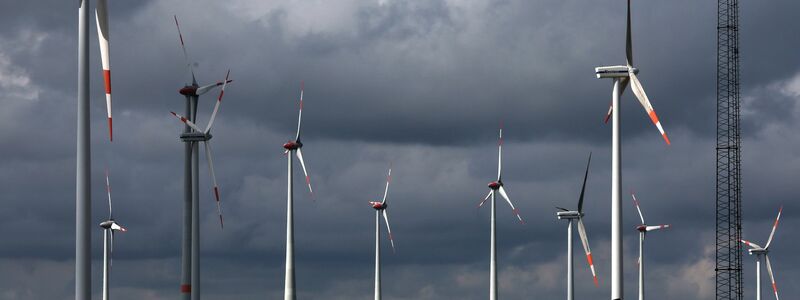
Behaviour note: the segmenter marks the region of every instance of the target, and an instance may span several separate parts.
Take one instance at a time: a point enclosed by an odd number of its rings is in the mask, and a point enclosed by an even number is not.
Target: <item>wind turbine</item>
[[[627,65],[622,66],[611,66],[597,67],[595,70],[597,78],[613,78],[612,104],[608,114],[612,114],[612,210],[611,221],[612,225],[611,286],[611,300],[623,300],[622,260],[623,262],[622,239],[621,168],[620,119],[619,99],[629,82],[633,92],[668,145],[670,142],[637,76],[639,70],[633,66],[633,57],[631,31],[631,21],[630,0],[627,0],[626,54]]]
[[[374,300],[381,300],[381,281],[380,258],[380,217],[382,214],[385,221],[389,239],[394,253],[395,249],[393,240],[393,236],[389,225],[387,207],[388,207],[387,198],[389,185],[391,181],[391,166],[388,173],[386,185],[382,201],[372,201],[368,203],[376,210],[375,228],[376,232],[375,239],[375,281]]]
[[[224,93],[224,87],[233,80],[228,80],[229,70],[224,81],[218,82],[203,86],[199,86],[194,73],[192,63],[190,63],[178,21],[177,16],[173,16],[177,28],[186,65],[191,76],[191,82],[180,89],[179,93],[185,97],[186,118],[172,112],[184,122],[184,131],[180,137],[185,146],[184,175],[184,199],[182,259],[181,294],[183,300],[200,300],[199,258],[199,163],[198,142],[204,142],[211,175],[214,182],[214,194],[217,201],[221,227],[223,223],[219,203],[219,193],[211,161],[210,147],[208,141],[211,137],[209,132],[214,120]],[[209,123],[205,131],[201,130],[195,125],[199,96],[208,92],[218,86],[222,86],[222,90],[218,98]]]
[[[668,224],[663,225],[649,226],[645,223],[643,215],[641,211],[639,202],[636,198],[634,193],[631,193],[632,198],[642,223],[635,228],[639,233],[639,257],[638,261],[639,273],[638,282],[639,296],[639,300],[644,300],[644,249],[643,251],[645,236],[648,231],[649,232],[672,227]]]
[[[299,114],[295,139],[283,144],[284,154],[287,158],[287,221],[285,271],[285,285],[284,300],[292,300],[296,299],[295,282],[294,254],[294,233],[293,210],[293,169],[292,165],[293,161],[292,154],[295,154],[299,160],[306,178],[306,183],[313,199],[313,191],[304,161],[301,148],[304,146],[301,140],[301,125],[303,105],[303,101],[304,83],[301,82],[301,86],[299,106]]]
[[[488,184],[490,191],[480,204],[478,205],[479,209],[485,202],[491,198],[491,227],[490,250],[490,287],[489,300],[497,300],[497,272],[496,265],[497,261],[496,252],[496,196],[498,192],[507,202],[511,207],[513,212],[522,224],[525,224],[519,213],[519,209],[515,208],[506,192],[502,180],[502,146],[503,142],[502,135],[502,127],[500,130],[498,146],[498,166],[497,179]]]
[[[589,245],[585,227],[582,219],[584,215],[583,211],[583,207],[586,184],[588,176],[589,168],[591,161],[591,154],[590,152],[582,187],[579,198],[577,210],[575,211],[564,208],[558,207],[557,218],[568,221],[567,234],[568,241],[567,245],[567,300],[574,300],[574,284],[572,232],[573,220],[577,219],[578,230],[588,263],[592,273],[595,285],[599,286],[593,262],[592,254]]]
[[[109,300],[109,280],[112,261],[114,234],[115,231],[127,232],[127,230],[116,222],[113,217],[112,201],[111,196],[111,190],[109,180],[108,171],[106,171],[106,188],[108,197],[109,213],[108,219],[99,225],[103,230],[104,249],[103,252],[103,283],[102,300]]]
[[[756,255],[756,271],[757,275],[756,278],[757,282],[756,289],[756,299],[761,300],[761,264],[762,256],[765,261],[767,269],[775,296],[776,300],[779,300],[777,287],[768,253],[769,253],[769,249],[778,225],[782,211],[782,206],[779,210],[778,215],[773,225],[773,227],[765,247],[762,247],[754,243],[744,240],[740,240],[751,248],[748,249],[749,255]]]

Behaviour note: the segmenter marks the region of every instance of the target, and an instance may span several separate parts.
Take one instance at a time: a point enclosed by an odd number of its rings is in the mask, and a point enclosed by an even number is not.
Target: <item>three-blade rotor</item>
[[[113,215],[113,210],[111,194],[111,189],[108,170],[106,170],[105,178],[108,204],[109,210],[109,219],[101,223],[100,222],[100,227],[108,231],[110,240],[109,249],[110,254],[113,254],[113,248],[115,231],[127,232],[127,229],[123,227],[114,220]],[[110,264],[113,262],[112,255],[109,255],[109,260]]]
[[[520,223],[524,224],[524,220],[522,219],[518,209],[514,205],[510,199],[504,187],[502,180],[502,144],[503,146],[502,127],[499,132],[498,153],[498,165],[497,180],[489,183],[490,192],[487,195],[478,205],[479,208],[493,195],[497,196],[498,195],[505,199],[520,222]]]
[[[649,232],[652,231],[669,228],[672,226],[668,224],[658,225],[651,226],[646,224],[640,207],[640,203],[633,192],[631,192],[631,197],[632,195],[633,202],[637,210],[639,216],[642,223],[637,227],[639,231]]]
[[[779,300],[778,292],[774,274],[771,266],[771,262],[769,258],[769,248],[773,239],[779,223],[782,212],[783,207],[781,206],[779,210],[778,214],[773,224],[771,232],[765,247],[762,247],[759,245],[749,241],[745,240],[740,241],[750,247],[750,254],[764,255],[767,269],[771,282],[773,290],[776,300]]]
[[[382,215],[386,225],[389,240],[391,244],[393,252],[395,254],[396,250],[393,239],[393,235],[389,224],[388,217],[388,206],[387,199],[389,186],[391,182],[392,176],[392,168],[390,164],[387,176],[387,179],[384,192],[383,197],[381,202],[370,202],[370,205],[375,209]]]
[[[556,208],[572,216],[571,218],[577,219],[577,224],[579,236],[587,259],[588,264],[592,273],[593,279],[596,286],[599,286],[599,283],[593,261],[592,253],[589,245],[587,232],[583,220],[583,207],[585,195],[585,192],[588,176],[592,155],[590,151],[588,160],[578,201],[577,211],[573,211],[565,208],[557,207]]]
[[[303,147],[303,143],[301,141],[302,118],[303,104],[304,86],[304,82],[301,81],[301,87],[299,103],[299,111],[298,116],[297,129],[295,139],[284,144],[283,147],[285,150],[283,155],[287,155],[291,152],[295,152],[296,156],[300,162],[301,166],[303,170],[308,188],[313,200],[314,198],[314,192],[310,181],[310,177],[308,173],[301,148]]]

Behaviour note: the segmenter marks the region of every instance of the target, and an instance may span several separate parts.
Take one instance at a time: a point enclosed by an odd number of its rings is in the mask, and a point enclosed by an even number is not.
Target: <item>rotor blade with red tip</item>
[[[296,135],[295,140],[299,140],[300,139],[301,131],[301,123],[302,117],[303,103],[304,85],[304,81],[301,81],[300,101],[299,102],[299,111],[297,127]]]
[[[393,253],[397,251],[396,250],[393,240],[393,235],[390,228],[388,218],[388,214],[386,209],[383,209],[382,215],[383,215],[386,225],[388,233],[388,237],[390,241],[393,251]]]
[[[659,119],[654,110],[635,72],[631,71],[629,73],[629,78],[631,82],[631,87],[633,92],[649,116],[653,124],[657,127],[663,138],[668,145],[671,144],[669,139],[662,126]]]
[[[754,249],[761,249],[764,247],[761,247],[761,246],[746,240],[743,240],[742,238],[741,242],[749,246]]]
[[[229,81],[228,79],[230,74],[230,70],[228,70],[226,74],[225,80],[222,82],[222,86],[221,91],[216,102],[211,116],[208,124],[206,128],[205,133],[209,133],[211,129],[218,111],[219,109],[220,104],[224,95],[225,89],[226,86]]]
[[[174,18],[176,26],[178,31],[182,49],[184,56],[186,65],[190,72],[192,79],[192,84],[196,86],[197,83],[193,69],[193,67],[189,60],[181,30],[179,24],[178,20],[176,15],[174,15]]]
[[[296,154],[301,164],[304,174],[306,178],[306,182],[309,188],[309,190],[312,196],[314,195],[312,187],[310,182],[310,178],[307,172],[307,170],[304,161],[301,148],[297,148],[296,150]]]
[[[768,253],[766,256],[765,254],[767,268],[768,274],[770,278],[772,286],[776,299],[777,300],[779,300],[778,294],[777,287],[774,276],[769,257]]]
[[[578,231],[587,259],[589,265],[592,273],[595,285],[599,287],[599,285],[593,261],[592,253],[589,244],[587,235],[586,230],[581,217],[578,220]]]
[[[196,91],[194,92],[198,95],[202,95],[206,93],[219,86],[221,86],[228,83],[230,83],[234,80],[227,80],[225,81],[221,81],[209,84],[204,86],[198,87]]]
[[[386,203],[388,192],[389,185],[391,181],[391,170],[392,172],[391,166],[390,166],[387,177],[387,183],[386,181],[385,191],[383,197],[382,203]]]
[[[503,186],[501,186],[498,190],[500,194],[507,202],[511,207],[513,211],[514,214],[516,215],[520,222],[524,224],[524,222],[520,215],[519,210],[516,208],[514,206],[507,194]]]
[[[781,206],[779,210],[779,212],[773,225],[772,231],[771,232],[767,243],[766,244],[765,248],[769,248],[770,245],[772,241],[778,225],[781,215],[783,207]]]
[[[632,197],[638,213],[640,217],[642,224],[645,224],[644,218],[639,205],[639,201],[636,198],[634,193],[631,193]]]
[[[604,119],[604,123],[606,123],[607,124],[612,115],[613,109],[613,99],[609,105],[609,108],[607,112],[607,114]]]
[[[651,226],[646,226],[644,230],[648,232],[662,229],[666,229],[671,227],[671,225],[667,224],[663,225]]]
[[[224,228],[223,215],[222,215],[220,198],[219,189],[215,175],[212,158],[211,150],[210,141],[204,141],[203,143],[205,147],[205,152],[209,169],[210,175],[212,179],[213,186],[213,190],[218,210],[218,212],[221,228]]]
[[[108,17],[107,4],[107,0],[98,0],[96,10],[96,19],[99,43],[103,73],[106,98],[107,112],[107,116],[109,128],[109,138],[111,142],[113,140],[112,104],[111,91],[110,68],[109,39],[110,38]]]
[[[185,117],[184,117],[181,115],[174,112],[171,112],[171,114],[180,120],[180,121],[189,126],[198,132],[202,132],[199,127],[192,122],[192,121]]]
[[[491,190],[483,200],[479,203],[478,208],[482,207],[482,205],[484,205],[487,200],[491,197],[493,192],[495,191]]]
[[[113,219],[113,213],[112,204],[111,191],[108,168],[107,170],[106,168],[106,185],[108,201],[109,213],[109,219]]]

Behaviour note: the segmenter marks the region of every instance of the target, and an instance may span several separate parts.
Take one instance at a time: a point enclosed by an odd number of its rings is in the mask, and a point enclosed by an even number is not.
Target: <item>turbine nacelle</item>
[[[388,204],[384,202],[376,201],[370,201],[369,203],[372,207],[373,208],[377,210],[383,210],[387,208]]]
[[[296,150],[300,148],[302,148],[303,144],[298,140],[294,140],[296,141],[290,141],[284,144],[283,143],[283,148],[289,151]]]
[[[560,211],[556,214],[559,220],[560,219],[577,219],[583,217],[584,214],[580,212],[576,211]]]
[[[186,96],[198,96],[197,93],[198,86],[186,86],[182,88],[179,91],[180,94]]]
[[[107,229],[122,231],[124,232],[128,230],[121,226],[112,219],[111,219],[100,223],[100,225],[99,226],[104,229],[109,230]]]
[[[759,248],[757,249],[748,249],[749,254],[752,255],[764,255],[768,254],[768,250],[767,249]]]
[[[498,190],[501,186],[502,188],[503,184],[502,182],[498,180],[499,181],[493,181],[489,183],[488,182],[488,187],[493,190]]]
[[[609,66],[599,67],[595,68],[597,78],[620,78],[629,77],[630,73],[638,74],[639,71],[638,68],[620,65],[621,66]]]

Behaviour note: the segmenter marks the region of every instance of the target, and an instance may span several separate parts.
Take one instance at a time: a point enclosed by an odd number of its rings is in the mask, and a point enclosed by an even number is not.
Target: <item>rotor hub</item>
[[[489,183],[488,182],[488,187],[492,189],[492,190],[496,190],[500,188],[503,185],[501,181],[497,180],[499,181],[493,181]]]
[[[372,201],[368,203],[373,207],[371,208],[373,208],[377,210],[382,210],[386,209],[387,205],[387,203],[385,203],[378,201]]]
[[[301,148],[302,148],[303,144],[298,140],[294,140],[296,141],[290,141],[284,144],[283,147],[284,149],[289,150],[295,150]]]

